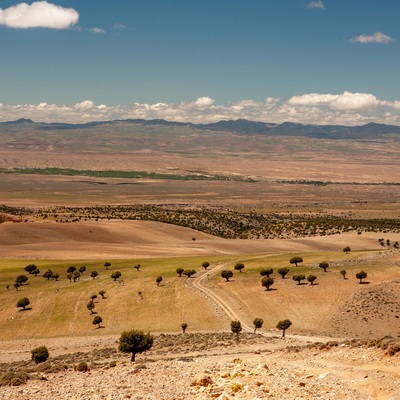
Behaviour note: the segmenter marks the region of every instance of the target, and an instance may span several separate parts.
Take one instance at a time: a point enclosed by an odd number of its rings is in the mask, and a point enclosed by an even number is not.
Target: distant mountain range
[[[55,123],[49,123],[35,122],[29,119],[17,119],[19,120],[0,123],[0,128],[5,127],[9,127],[28,126],[33,129],[44,130],[65,130],[88,129],[108,125],[157,125],[187,127],[200,130],[208,130],[218,132],[230,132],[238,134],[252,134],[278,136],[301,136],[314,138],[337,139],[352,139],[375,138],[388,135],[400,135],[400,126],[371,123],[365,125],[359,126],[323,125],[313,125],[285,122],[281,124],[268,123],[246,120],[244,119],[220,121],[215,123],[202,124],[184,123],[167,121],[162,119],[147,120],[141,119],[131,119],[96,122],[91,122],[83,124]]]

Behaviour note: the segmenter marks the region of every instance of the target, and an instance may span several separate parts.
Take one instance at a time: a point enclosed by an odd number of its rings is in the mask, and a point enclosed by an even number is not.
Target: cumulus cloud
[[[324,105],[332,109],[341,110],[368,110],[387,105],[389,104],[385,101],[378,100],[374,95],[366,93],[353,93],[345,91],[343,94],[318,94],[314,93],[297,96],[293,96],[288,102],[288,104],[295,105],[315,106]]]
[[[79,17],[79,13],[75,10],[71,8],[66,8],[44,1],[38,1],[31,4],[23,3],[18,4],[5,9],[0,9],[0,24],[12,28],[18,28],[20,29],[35,28],[65,29],[77,24]]]
[[[364,44],[373,43],[386,44],[392,42],[393,40],[392,38],[386,35],[381,32],[377,32],[372,35],[360,35],[352,38],[350,41],[354,43],[360,43]]]
[[[154,103],[144,103],[136,102],[130,105],[123,105],[109,106],[105,104],[97,104],[92,100],[88,99],[71,105],[59,105],[42,102],[37,105],[0,105],[0,121],[9,121],[21,118],[29,118],[35,121],[81,123],[93,121],[104,121],[120,119],[162,119],[179,122],[207,123],[225,120],[244,119],[274,123],[291,122],[307,124],[319,124],[360,125],[372,122],[400,125],[400,100],[392,101],[381,100],[372,94],[345,92],[341,94],[325,94],[313,93],[294,96],[287,101],[270,97],[260,101],[249,99],[229,102],[225,104],[217,104],[215,100],[206,96],[190,101],[175,103],[158,102]]]
[[[310,1],[310,2],[306,4],[306,8],[310,8],[311,9],[316,8],[321,9],[325,9],[325,6],[322,0],[319,0],[315,1]]]

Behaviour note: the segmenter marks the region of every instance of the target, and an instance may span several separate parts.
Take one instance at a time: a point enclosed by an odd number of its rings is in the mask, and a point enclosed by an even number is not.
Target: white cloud
[[[93,101],[88,99],[71,105],[59,105],[42,102],[37,105],[6,105],[0,106],[0,121],[10,121],[22,118],[29,118],[35,121],[54,122],[83,123],[93,121],[104,121],[120,119],[162,119],[179,122],[207,123],[240,118],[250,120],[276,123],[289,122],[308,124],[322,124],[359,125],[371,122],[400,125],[400,100],[391,101],[381,100],[372,94],[345,92],[341,94],[323,94],[313,93],[295,96],[286,101],[269,97],[262,101],[247,99],[229,102],[225,104],[217,104],[215,100],[206,96],[191,101],[175,103],[158,102],[153,104],[136,102],[130,105],[109,106],[105,104],[97,104]]]
[[[393,39],[386,35],[380,32],[377,32],[372,35],[360,35],[352,38],[350,41],[356,43],[361,43],[365,44],[372,43],[386,44],[393,41]]]
[[[0,24],[12,28],[18,28],[22,29],[33,28],[40,28],[63,29],[69,28],[77,23],[79,18],[79,13],[75,10],[71,8],[66,8],[43,1],[38,1],[31,4],[23,3],[18,4],[5,9],[0,9]]]
[[[332,109],[339,110],[367,110],[374,109],[380,106],[384,106],[388,103],[386,102],[378,100],[374,95],[365,93],[353,93],[345,91],[344,93],[339,95],[329,94],[319,94],[313,93],[300,96],[293,96],[287,103],[292,105],[315,106],[324,105]]]
[[[104,34],[105,32],[105,30],[101,28],[97,28],[96,27],[92,28],[88,28],[87,30],[93,33],[100,34]]]
[[[307,5],[306,3],[306,8],[312,8],[325,9],[325,6],[322,0],[318,0],[316,1],[310,1]]]

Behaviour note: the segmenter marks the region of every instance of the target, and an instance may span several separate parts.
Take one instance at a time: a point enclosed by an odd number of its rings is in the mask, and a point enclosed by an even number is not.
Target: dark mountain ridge
[[[66,130],[89,129],[101,126],[120,125],[178,126],[181,127],[189,127],[200,130],[206,130],[218,132],[229,132],[237,134],[251,134],[277,136],[300,136],[316,138],[339,139],[351,139],[374,138],[385,135],[400,135],[400,126],[372,123],[360,126],[324,125],[317,125],[286,122],[279,124],[261,122],[242,119],[234,120],[223,120],[215,123],[201,124],[187,123],[168,121],[161,119],[148,120],[142,119],[130,119],[95,122],[90,122],[82,124],[58,123],[51,123],[35,122],[29,119],[22,118],[15,121],[4,122],[0,123],[0,128],[7,127],[29,126],[33,129],[42,130]]]

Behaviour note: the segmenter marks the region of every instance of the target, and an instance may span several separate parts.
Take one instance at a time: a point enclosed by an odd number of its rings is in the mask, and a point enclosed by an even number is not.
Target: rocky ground
[[[118,352],[112,348],[59,356],[35,367],[32,362],[18,362],[3,364],[3,377],[14,370],[22,376],[24,371],[31,374],[31,379],[21,386],[0,386],[0,399],[36,400],[41,399],[105,399],[165,400],[202,399],[301,399],[363,399],[400,399],[400,363],[399,352],[390,357],[386,351],[375,346],[370,347],[359,341],[345,342],[337,346],[318,343],[301,344],[292,337],[284,340],[279,337],[267,338],[260,335],[242,334],[241,342],[236,343],[231,333],[214,334],[166,335],[157,336],[153,349],[147,353],[138,355],[136,363],[131,363],[128,356]],[[76,371],[76,365],[85,359],[90,369],[86,372]]]

